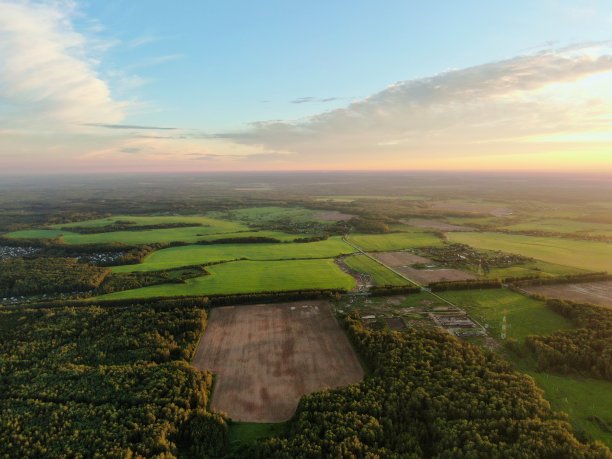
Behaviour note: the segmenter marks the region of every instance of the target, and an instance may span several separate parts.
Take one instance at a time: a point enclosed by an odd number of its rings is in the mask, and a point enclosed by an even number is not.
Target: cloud
[[[301,162],[334,162],[348,165],[347,161],[384,161],[409,167],[414,161],[465,155],[512,154],[521,142],[521,153],[525,152],[525,140],[532,136],[555,135],[571,132],[591,132],[609,128],[612,117],[612,95],[609,90],[612,80],[612,42],[576,45],[556,50],[548,50],[468,68],[450,71],[424,78],[399,82],[363,100],[304,119],[292,121],[256,122],[246,132],[220,133],[218,137],[264,149],[299,153]],[[541,142],[533,151],[542,148]]]
[[[4,125],[20,125],[53,127],[59,125],[66,126],[90,122],[107,123],[117,123],[123,118],[126,104],[113,99],[108,86],[98,75],[96,69],[97,58],[92,51],[103,48],[99,41],[88,41],[86,37],[75,31],[70,22],[75,10],[73,3],[68,1],[57,1],[48,3],[0,0],[0,122]]]
[[[293,104],[300,104],[313,102],[326,103],[339,100],[345,99],[346,98],[338,97],[318,98],[310,96],[306,97],[303,97],[295,99],[290,102]]]
[[[141,130],[176,130],[179,128],[171,127],[145,126],[140,125],[120,124],[112,124],[90,123],[84,123],[85,126],[97,127],[101,128],[112,129],[118,129]]]

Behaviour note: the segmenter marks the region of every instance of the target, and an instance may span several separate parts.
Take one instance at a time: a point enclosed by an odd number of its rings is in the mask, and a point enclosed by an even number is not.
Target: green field
[[[555,264],[537,260],[518,265],[503,268],[492,268],[488,274],[483,277],[494,279],[494,278],[517,277],[532,276],[551,277],[572,274],[584,274],[590,271],[569,266]]]
[[[241,445],[250,445],[263,438],[283,435],[286,431],[288,426],[286,422],[276,423],[257,423],[233,422],[230,424],[229,435],[229,440],[232,447],[235,447]]]
[[[372,280],[374,285],[378,286],[391,285],[401,286],[410,284],[405,279],[363,254],[358,254],[356,255],[351,255],[344,260],[347,266],[356,271],[368,275]]]
[[[303,223],[311,221],[321,223],[334,223],[328,221],[320,220],[317,216],[317,211],[300,207],[282,207],[271,206],[267,207],[256,207],[233,210],[226,213],[220,213],[217,215],[233,220],[237,220],[247,222],[251,224],[264,224],[282,221],[290,221],[296,223]]]
[[[348,241],[358,246],[365,251],[390,251],[403,249],[433,246],[440,246],[444,243],[432,233],[420,232],[415,231],[413,232],[402,232],[382,234],[352,234],[347,237]]]
[[[594,416],[605,422],[608,426],[612,425],[612,403],[607,402],[612,392],[612,383],[608,381],[574,376],[552,374],[537,371],[534,362],[529,356],[521,358],[513,354],[506,355],[520,371],[527,373],[534,378],[538,386],[544,390],[546,399],[550,402],[553,409],[567,413],[571,422],[577,430],[585,433],[590,437],[602,441],[612,448],[612,431],[604,428],[593,418]]]
[[[150,217],[117,216],[104,219],[92,220],[67,224],[54,225],[47,229],[24,230],[10,233],[6,236],[13,238],[31,238],[36,239],[55,238],[61,236],[64,242],[71,245],[78,244],[100,244],[117,242],[132,245],[158,243],[167,243],[176,241],[187,242],[195,242],[209,238],[228,237],[232,233],[250,231],[247,226],[237,222],[228,221],[199,216],[195,217]],[[200,226],[156,229],[136,231],[120,231],[89,234],[81,234],[60,229],[72,227],[103,227],[119,220],[134,222],[138,225],[150,225],[170,223],[192,223]],[[247,233],[234,235],[235,237],[253,234]]]
[[[488,326],[488,332],[495,338],[500,338],[503,316],[506,315],[507,325],[507,337],[522,341],[527,335],[547,335],[557,330],[574,328],[570,321],[550,310],[544,303],[506,289],[484,289],[480,290],[448,291],[437,293],[442,297],[462,308],[472,317],[483,325]],[[425,293],[408,295],[402,303],[401,307],[414,306],[421,306],[423,301],[434,301],[433,306],[446,304]]]
[[[200,296],[220,294],[232,294],[253,293],[269,291],[285,291],[307,289],[343,289],[350,290],[356,286],[353,277],[343,272],[335,263],[333,259],[315,259],[309,260],[262,261],[241,261],[226,263],[210,266],[206,268],[210,275],[189,279],[181,284],[164,284],[117,292],[97,297],[96,299],[110,299],[143,298],[170,296]]]
[[[612,237],[612,224],[583,222],[574,220],[554,219],[535,219],[531,221],[513,224],[503,227],[503,229],[514,231],[539,231],[548,232],[571,233],[581,233],[593,235],[607,236]]]
[[[451,242],[467,244],[478,249],[498,250],[522,255],[561,265],[565,265],[592,271],[607,271],[612,272],[612,244],[599,242],[581,241],[549,237],[538,237],[487,232],[457,232],[446,234]]]
[[[194,245],[173,247],[157,251],[148,256],[142,264],[117,266],[113,268],[114,272],[150,271],[222,261],[229,261],[243,258],[257,261],[297,259],[333,258],[339,255],[351,253],[355,250],[339,237],[333,237],[326,240],[307,243],[271,243]]]

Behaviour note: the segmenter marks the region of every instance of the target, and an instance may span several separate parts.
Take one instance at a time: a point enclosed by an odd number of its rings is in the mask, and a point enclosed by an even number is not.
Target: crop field
[[[426,285],[433,282],[448,281],[456,281],[476,279],[474,274],[456,269],[448,268],[416,269],[411,266],[417,264],[435,264],[432,260],[406,252],[381,252],[373,254],[373,256],[415,282]]]
[[[484,277],[492,279],[499,278],[511,278],[531,276],[548,277],[553,277],[572,274],[585,274],[590,272],[586,270],[569,266],[555,264],[538,260],[534,260],[523,264],[500,268],[492,268]]]
[[[344,254],[351,253],[355,251],[351,246],[347,244],[339,237],[332,237],[326,240],[304,243],[263,243],[194,245],[173,247],[157,251],[148,256],[141,264],[117,266],[113,268],[113,272],[126,272],[160,270],[183,266],[187,266],[222,261],[229,261],[243,258],[257,261],[272,260],[331,258]]]
[[[526,256],[561,265],[565,265],[592,271],[612,271],[612,244],[600,242],[583,241],[548,237],[538,237],[487,232],[480,233],[468,232],[454,232],[447,235],[450,241],[469,245],[478,249],[497,250]]]
[[[380,234],[352,234],[346,238],[348,241],[358,246],[365,251],[379,252],[386,251],[394,251],[403,249],[433,246],[440,246],[444,243],[432,233],[420,232],[403,232]]]
[[[210,236],[223,237],[218,235],[247,231],[248,227],[240,223],[204,217],[144,217],[119,216],[110,218],[86,221],[60,225],[54,225],[49,229],[39,229],[16,231],[6,235],[12,238],[23,238],[44,239],[61,237],[66,244],[90,244],[111,243],[138,244],[167,243],[176,241],[187,242],[195,242],[205,239]],[[101,228],[119,221],[128,221],[133,222],[137,225],[158,225],[178,223],[192,223],[200,226],[119,231],[82,234],[61,229],[78,227],[89,228]]]
[[[423,219],[418,219],[415,218],[404,221],[402,220],[405,224],[416,227],[430,229],[447,232],[448,231],[471,231],[475,229],[468,226],[462,226],[453,224],[439,220]]]
[[[211,402],[211,409],[226,412],[233,420],[251,422],[276,422],[288,420],[294,413],[301,396],[321,389],[340,387],[361,381],[363,374],[360,364],[347,338],[334,317],[327,302],[321,301],[308,301],[282,304],[239,306],[216,308],[211,311],[209,323],[193,360],[195,367],[212,371],[216,376]]]
[[[376,286],[392,285],[397,286],[406,285],[410,284],[404,279],[375,261],[363,254],[358,254],[356,255],[352,255],[344,259],[345,264],[352,269],[368,276]]]
[[[502,227],[505,229],[515,231],[537,231],[548,232],[571,233],[578,233],[601,236],[607,236],[612,237],[612,224],[584,222],[574,220],[554,219],[543,219],[539,218],[532,221],[522,222]]]
[[[577,302],[594,304],[612,308],[612,281],[606,281],[602,282],[594,282],[567,284],[532,286],[522,288],[527,292],[537,294],[552,298]]]
[[[351,290],[356,285],[353,277],[345,273],[335,264],[333,259],[315,259],[311,260],[253,261],[239,261],[214,265],[206,267],[209,275],[189,279],[179,284],[163,284],[116,292],[96,297],[101,299],[148,298],[170,296],[201,296],[219,294],[229,294],[252,293],[271,291],[286,291],[306,289],[342,289]]]
[[[336,211],[319,211],[298,207],[277,207],[272,206],[268,207],[257,207],[233,210],[224,214],[218,214],[225,216],[230,219],[247,222],[253,224],[258,224],[271,223],[281,221],[290,221],[296,223],[302,223],[311,221],[322,223],[333,222],[350,219],[353,216]]]

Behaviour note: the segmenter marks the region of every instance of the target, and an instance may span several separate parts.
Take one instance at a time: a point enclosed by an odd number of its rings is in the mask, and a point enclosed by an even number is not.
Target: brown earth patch
[[[589,303],[612,308],[612,281],[606,281],[602,282],[595,282],[534,286],[523,287],[526,292],[542,295],[547,297],[578,302]]]
[[[434,269],[417,269],[406,266],[394,268],[394,269],[409,278],[421,284],[428,284],[433,282],[450,281],[459,281],[477,279],[475,275],[460,270],[448,268]]]
[[[247,422],[278,422],[288,420],[293,414],[302,395],[326,388],[338,387],[362,381],[363,371],[347,338],[334,317],[327,301],[305,301],[289,303],[223,307],[213,309],[210,314],[209,323],[196,352],[193,362],[194,366],[214,372],[216,377],[211,403],[211,409],[226,412],[233,420]]]
[[[395,252],[384,252],[372,253],[371,255],[385,264],[393,268],[417,264],[433,264],[432,260],[408,252],[400,251]]]

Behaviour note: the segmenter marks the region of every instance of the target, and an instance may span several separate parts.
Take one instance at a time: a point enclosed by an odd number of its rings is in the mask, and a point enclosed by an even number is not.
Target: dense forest
[[[597,378],[606,379],[612,381],[612,311],[603,307],[557,300],[548,300],[546,304],[556,312],[572,320],[579,328],[567,331],[559,331],[547,336],[532,336],[527,338],[525,343],[527,347],[535,356],[540,369],[549,370],[565,373],[580,373]]]
[[[36,258],[32,259],[15,258],[11,259],[0,260],[0,297],[22,296],[51,293],[62,293],[86,291],[98,288],[110,271],[106,268],[102,268],[82,263],[72,258]]]
[[[0,457],[40,458],[77,457],[139,457],[174,457],[191,453],[197,457],[216,457],[225,444],[227,425],[219,415],[208,413],[205,409],[212,380],[211,375],[194,369],[188,362],[205,325],[206,315],[198,302],[165,302],[124,308],[95,306],[44,308],[0,308],[0,439]]]
[[[291,424],[288,438],[271,438],[262,444],[257,452],[259,458],[295,458],[350,457],[413,458],[426,457],[449,458],[611,458],[610,451],[600,443],[582,444],[574,437],[565,418],[553,413],[532,379],[514,371],[500,359],[469,344],[463,343],[443,332],[432,329],[410,329],[405,332],[367,330],[358,319],[348,318],[348,333],[372,372],[364,382],[341,389],[324,391],[304,397]]]

